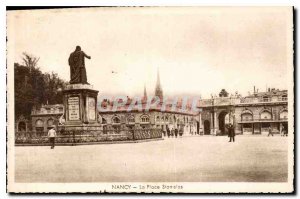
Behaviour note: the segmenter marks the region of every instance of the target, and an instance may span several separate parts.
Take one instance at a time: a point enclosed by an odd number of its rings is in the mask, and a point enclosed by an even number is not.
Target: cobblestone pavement
[[[227,137],[199,136],[181,138],[172,138],[159,141],[136,143],[91,145],[75,146],[58,146],[53,150],[46,146],[15,147],[15,170],[15,176],[16,182],[172,182],[224,182],[228,181],[233,182],[282,182],[287,181],[287,154],[288,138],[277,136],[272,137],[258,136],[236,136],[236,143],[229,143]]]

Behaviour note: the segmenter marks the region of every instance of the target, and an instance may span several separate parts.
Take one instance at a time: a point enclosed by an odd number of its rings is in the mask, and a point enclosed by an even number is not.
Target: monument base
[[[66,87],[63,91],[63,103],[65,108],[64,112],[65,120],[65,127],[71,126],[75,127],[76,126],[81,128],[86,127],[99,126],[98,120],[97,103],[97,99],[98,91],[93,89],[93,85],[83,84],[71,84]]]

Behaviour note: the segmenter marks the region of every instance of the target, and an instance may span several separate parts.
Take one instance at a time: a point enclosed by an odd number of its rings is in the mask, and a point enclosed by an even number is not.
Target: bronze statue
[[[71,53],[68,62],[69,60],[70,70],[70,84],[79,84],[77,83],[85,84],[89,84],[87,81],[87,77],[86,73],[84,57],[85,58],[91,59],[91,57],[87,55],[82,51],[80,46],[76,46],[76,47],[75,51]]]

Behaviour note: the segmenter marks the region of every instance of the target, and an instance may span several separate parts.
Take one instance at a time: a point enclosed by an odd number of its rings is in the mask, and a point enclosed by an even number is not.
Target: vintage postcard
[[[70,192],[125,193],[294,193],[294,124],[293,7],[94,7],[90,8],[65,8],[51,9],[7,10],[7,102],[8,193],[66,193]]]

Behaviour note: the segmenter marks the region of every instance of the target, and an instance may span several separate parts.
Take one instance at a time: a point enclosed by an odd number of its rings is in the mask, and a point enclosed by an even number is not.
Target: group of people
[[[176,139],[178,136],[182,136],[183,134],[183,129],[181,128],[176,128],[178,127],[172,128],[171,126],[171,129],[168,125],[164,127],[163,128],[163,135],[165,136],[167,135],[169,139],[170,135],[171,137],[175,136]]]
[[[283,125],[280,132],[281,136],[288,136],[288,134],[287,130]],[[268,136],[272,135],[273,137],[273,131],[271,127],[271,125],[268,129]]]

